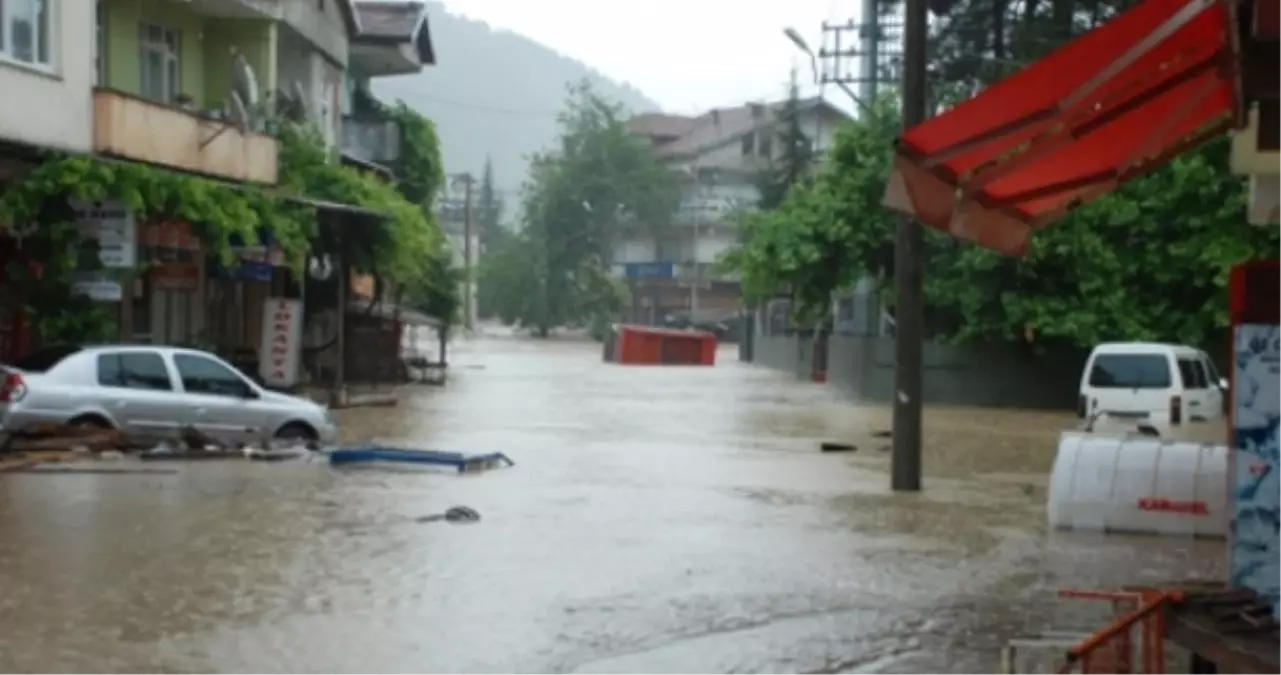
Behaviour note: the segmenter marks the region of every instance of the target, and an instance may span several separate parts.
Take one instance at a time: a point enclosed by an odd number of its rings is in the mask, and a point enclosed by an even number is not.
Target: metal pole
[[[895,281],[896,287],[895,328],[895,390],[893,414],[893,443],[891,484],[894,491],[920,491],[922,469],[923,350],[924,328],[923,259],[924,236],[921,224],[912,217],[903,217],[898,226],[895,244]],[[903,34],[904,70],[902,90],[902,116],[904,129],[920,124],[926,118],[926,70],[927,0],[906,0]]]
[[[862,9],[862,24],[860,32],[863,45],[860,67],[860,98],[869,105],[873,105],[877,99],[878,89],[878,68],[880,35],[878,7],[878,0],[863,0]]]
[[[692,324],[696,314],[699,310],[699,285],[700,279],[698,257],[700,227],[703,205],[703,199],[699,160],[696,158],[695,163],[694,178],[695,184],[694,188],[693,219],[692,225],[693,231],[691,253],[693,260],[694,273],[690,291],[690,306],[689,319]]]
[[[468,173],[463,175],[464,189],[464,283],[463,292],[464,328],[467,333],[471,333],[473,329],[473,294],[472,235],[473,228],[472,217],[472,176]]]

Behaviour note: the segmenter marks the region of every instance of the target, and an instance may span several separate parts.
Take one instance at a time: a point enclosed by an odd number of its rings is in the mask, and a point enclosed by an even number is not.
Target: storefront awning
[[[913,216],[930,226],[1005,254],[1022,255],[1033,233],[1072,210],[1235,125],[1240,118],[1233,12],[1229,0],[1147,0],[952,109],[905,132],[899,139],[884,204]]]

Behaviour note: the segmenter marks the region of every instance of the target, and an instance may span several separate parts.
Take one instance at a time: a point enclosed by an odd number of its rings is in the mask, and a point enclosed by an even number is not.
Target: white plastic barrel
[[[1225,537],[1227,532],[1227,471],[1228,453],[1225,446],[1187,442],[1173,442],[1136,434],[1103,434],[1073,431],[1062,432],[1048,490],[1047,519],[1052,528],[1091,531],[1140,533],[1205,537]]]

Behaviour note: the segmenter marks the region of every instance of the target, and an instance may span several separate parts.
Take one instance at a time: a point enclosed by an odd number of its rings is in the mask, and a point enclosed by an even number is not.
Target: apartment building
[[[633,295],[632,321],[660,324],[667,315],[687,315],[703,320],[736,314],[742,301],[738,280],[715,269],[718,259],[740,241],[734,213],[755,208],[758,200],[756,178],[779,153],[779,114],[783,101],[711,110],[695,117],[656,113],[640,115],[629,121],[631,130],[648,138],[667,164],[685,178],[681,206],[666,225],[646,231],[637,227],[619,241],[614,252],[615,273],[626,279]],[[801,100],[802,124],[820,154],[830,147],[837,126],[848,117],[841,110],[818,98]]]
[[[270,134],[273,119],[288,105],[314,123],[335,150],[359,154],[360,145],[348,143],[343,127],[355,81],[390,73],[409,73],[433,60],[422,3],[333,0],[0,0],[0,90],[22,105],[0,105],[0,191],[42,160],[42,149],[92,154],[114,161],[137,163],[254,189],[274,187],[278,181],[279,142]],[[112,246],[126,253],[102,264],[110,269],[88,273],[76,288],[95,300],[119,305],[122,340],[181,344],[231,343],[252,346],[259,339],[263,298],[284,293],[283,259],[265,232],[258,241],[236,243],[237,261],[227,267],[211,256],[190,223],[175,219],[143,223],[120,203],[111,200],[89,204],[73,203],[87,237],[112,236]],[[21,309],[0,277],[0,358],[10,354],[23,332]],[[0,264],[24,259],[18,235],[0,233]],[[393,161],[399,149],[397,134],[392,148],[376,159]],[[361,30],[364,5],[377,6],[365,13],[372,30]],[[398,23],[381,19],[390,10],[397,11]],[[341,206],[317,204],[322,214]]]
[[[52,2],[45,0],[6,0],[0,4],[0,89],[8,102],[0,107],[0,159],[28,157],[33,149],[48,148],[85,153],[91,149],[93,64],[94,8],[93,2]],[[0,166],[0,181],[4,181],[4,169]]]

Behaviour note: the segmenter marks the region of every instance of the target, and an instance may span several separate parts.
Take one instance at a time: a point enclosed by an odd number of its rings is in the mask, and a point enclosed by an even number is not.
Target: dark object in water
[[[360,447],[340,448],[329,454],[330,464],[335,466],[359,463],[382,462],[452,466],[460,473],[465,471],[483,469],[495,465],[511,466],[515,463],[502,453],[492,453],[470,456],[457,453],[406,449],[372,444]]]
[[[830,452],[853,452],[858,450],[857,446],[849,443],[831,442],[822,442],[820,445],[820,450],[825,453]]]
[[[414,520],[421,523],[441,521],[442,520],[454,523],[467,523],[478,522],[481,518],[480,514],[472,508],[465,506],[453,506],[448,509],[442,514],[436,514],[420,517]]]

